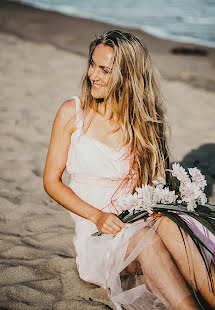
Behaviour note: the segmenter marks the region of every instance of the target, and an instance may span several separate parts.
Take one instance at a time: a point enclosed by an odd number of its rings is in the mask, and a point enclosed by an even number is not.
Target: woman
[[[184,232],[184,243],[176,225],[165,217],[150,217],[147,221],[141,220],[131,224],[124,224],[117,216],[121,211],[116,202],[120,195],[133,192],[135,187],[147,183],[151,184],[159,176],[170,178],[165,169],[170,169],[170,162],[166,130],[167,126],[161,93],[151,59],[147,50],[134,35],[117,30],[112,30],[105,33],[91,43],[89,51],[88,68],[82,82],[82,98],[74,97],[62,104],[55,118],[44,172],[44,187],[47,193],[60,204],[70,211],[76,225],[76,233],[74,243],[77,254],[76,260],[80,277],[84,280],[98,285],[106,289],[117,309],[153,309],[154,299],[152,293],[170,309],[199,309],[198,304],[192,294],[191,285],[204,298],[211,307],[215,307],[214,296],[208,285],[204,264],[197,250]],[[68,187],[62,183],[61,177],[65,167],[71,175],[71,181]],[[98,230],[104,234],[93,238],[91,235]],[[209,256],[208,261],[214,274],[213,267]]]

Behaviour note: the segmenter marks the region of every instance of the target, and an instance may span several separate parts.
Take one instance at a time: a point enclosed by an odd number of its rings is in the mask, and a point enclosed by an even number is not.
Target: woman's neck
[[[101,101],[97,101],[98,105],[97,108],[98,106],[97,112],[99,116],[101,116],[102,119],[107,120],[114,119],[115,121],[116,117],[115,119],[113,112],[111,108],[111,104],[109,102],[105,102],[100,100]]]

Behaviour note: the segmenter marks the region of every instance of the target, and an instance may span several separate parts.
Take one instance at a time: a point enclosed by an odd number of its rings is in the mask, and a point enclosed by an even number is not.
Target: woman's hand
[[[98,216],[95,222],[96,225],[99,231],[105,234],[115,234],[119,232],[125,225],[114,213],[111,213],[101,212]]]

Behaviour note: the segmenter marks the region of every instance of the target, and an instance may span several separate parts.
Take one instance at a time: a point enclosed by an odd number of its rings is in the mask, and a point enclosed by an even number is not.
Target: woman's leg
[[[215,309],[215,294],[209,288],[208,279],[205,279],[203,282],[203,283],[199,290],[201,295],[207,302],[212,308],[213,309]],[[214,265],[211,265],[210,267],[212,275],[212,277],[215,285],[215,270]]]
[[[165,246],[158,234],[155,231],[153,235],[149,240],[146,240],[147,244],[140,253],[137,258],[141,266],[144,276],[145,281],[147,285],[154,295],[155,295],[166,305],[171,309],[178,310],[198,309],[197,303],[192,296],[190,291],[183,277],[177,268]],[[147,239],[147,232],[148,234],[151,228],[144,228],[137,233],[131,238],[127,252],[126,258],[132,250],[136,247],[137,243],[144,238]],[[129,265],[128,268],[129,271]]]
[[[208,284],[207,275],[204,263],[195,245],[188,242],[186,234],[183,231],[184,243],[180,232],[176,224],[170,220],[166,217],[163,217],[160,222],[157,231],[163,242],[170,254],[173,258],[178,268],[189,285],[191,285],[191,280],[195,290],[199,290],[202,296],[208,303],[211,307],[215,309],[215,296]],[[214,266],[211,266],[211,271],[215,283],[215,275]],[[186,249],[185,249],[184,242],[186,244]]]

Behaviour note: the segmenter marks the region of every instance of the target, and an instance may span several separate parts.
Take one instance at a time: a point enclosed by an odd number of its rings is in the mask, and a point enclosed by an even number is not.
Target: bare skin
[[[125,225],[115,214],[103,212],[85,202],[81,199],[68,187],[62,183],[62,175],[66,167],[66,163],[68,152],[70,146],[71,136],[76,129],[75,124],[75,100],[68,100],[61,105],[54,120],[50,142],[44,170],[43,181],[46,192],[55,200],[65,208],[82,217],[91,221],[96,225],[98,230],[106,234],[115,234],[121,231]],[[113,51],[110,47],[100,44],[96,48],[93,54],[93,61],[89,69],[88,75],[92,85],[92,95],[95,99],[104,96],[109,80],[111,76]],[[110,129],[118,125],[109,120],[111,110],[107,109],[105,114],[102,104],[99,111],[95,116],[90,125],[86,134],[113,148],[119,147],[119,141],[123,141],[122,131],[109,134]],[[172,283],[168,281],[168,285],[172,286],[176,288],[181,285],[187,288],[187,284],[180,274],[183,274],[182,270],[178,271],[173,268],[182,267],[183,263],[176,266],[169,254],[173,249],[166,238],[162,238],[165,234],[164,229],[161,224],[158,233],[160,237],[160,241],[156,243],[156,247],[150,247],[147,250],[154,254],[156,248],[160,250],[163,256],[163,260],[165,260],[177,274],[178,282],[173,279]],[[150,269],[146,269],[147,259],[145,252],[141,252],[138,258],[143,271],[148,275],[148,282],[154,282],[155,294],[159,291],[159,283],[157,283],[159,277],[155,279]],[[176,309],[198,309],[192,296],[188,296],[182,306]],[[157,268],[161,268],[161,263],[158,258],[155,262]],[[174,305],[174,300],[169,300],[170,304]],[[207,293],[203,296],[207,297]],[[163,272],[166,270],[163,267]],[[87,116],[85,120],[88,120]],[[168,296],[163,297],[168,298]]]

